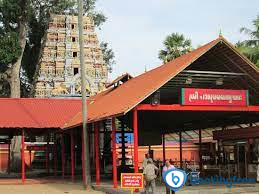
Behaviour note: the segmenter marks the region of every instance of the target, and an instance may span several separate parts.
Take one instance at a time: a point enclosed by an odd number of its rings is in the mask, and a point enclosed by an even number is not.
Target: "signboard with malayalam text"
[[[121,173],[121,188],[124,189],[139,189],[143,188],[144,184],[143,175],[142,173]]]
[[[249,104],[248,90],[237,90],[217,89],[210,89],[190,88],[182,88],[181,95],[181,104],[184,105],[202,105],[206,106],[210,105],[221,106],[248,106]]]

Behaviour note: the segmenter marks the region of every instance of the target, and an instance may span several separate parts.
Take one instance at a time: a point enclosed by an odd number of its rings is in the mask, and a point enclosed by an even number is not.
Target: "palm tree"
[[[259,66],[259,15],[257,15],[257,18],[253,21],[253,25],[254,29],[249,29],[244,27],[239,30],[241,31],[239,32],[248,34],[250,37],[250,39],[240,42],[239,41],[236,45],[238,49],[254,63],[258,66]]]
[[[165,49],[159,51],[159,59],[160,59],[164,62],[162,63],[166,63],[176,58],[189,52],[190,52],[191,48],[191,40],[187,39],[185,39],[184,35],[176,33],[172,33],[171,35],[167,36],[164,42]]]

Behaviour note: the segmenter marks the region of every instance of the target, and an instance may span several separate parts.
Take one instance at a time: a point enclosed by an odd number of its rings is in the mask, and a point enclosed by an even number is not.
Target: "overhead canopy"
[[[201,47],[189,53],[147,72],[140,75],[127,81],[121,85],[112,87],[112,86],[106,91],[94,97],[89,99],[88,106],[88,122],[92,122],[102,120],[111,117],[124,115],[141,103],[159,89],[160,93],[170,94],[178,92],[179,88],[186,86],[186,79],[190,76],[194,77],[193,82],[191,87],[211,87],[211,82],[215,82],[219,77],[224,77],[225,87],[231,89],[245,89],[249,90],[252,104],[257,105],[259,104],[259,71],[258,67],[253,64],[245,57],[236,50],[230,43],[220,36],[220,37]],[[64,126],[64,128],[69,128],[83,124],[82,123],[82,114],[78,113],[69,121]],[[175,94],[175,102],[179,96]],[[206,70],[210,77],[204,74]]]
[[[31,129],[40,128],[38,129],[47,128],[60,128],[70,119],[77,113],[81,111],[81,101],[77,99],[57,99],[25,98],[0,98],[0,128],[14,128],[12,129],[21,128],[26,128]]]

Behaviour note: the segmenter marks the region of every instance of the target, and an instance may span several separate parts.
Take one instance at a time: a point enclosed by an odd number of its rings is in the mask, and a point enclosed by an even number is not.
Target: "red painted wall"
[[[0,144],[0,172],[7,172],[8,168],[8,144]],[[29,151],[25,151],[25,163],[28,168],[30,165],[30,160]],[[34,156],[34,151],[32,151],[31,156],[33,162]]]
[[[8,167],[8,145],[6,144],[0,144],[0,172],[6,172]]]

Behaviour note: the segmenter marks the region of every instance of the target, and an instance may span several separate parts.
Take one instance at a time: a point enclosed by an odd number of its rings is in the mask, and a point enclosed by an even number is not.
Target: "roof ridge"
[[[133,77],[134,79],[138,77],[153,71],[162,67],[166,65],[168,65],[175,61],[175,60],[179,60],[189,55],[194,53],[195,52],[196,52],[201,49],[202,49],[207,46],[214,42],[218,42],[217,43],[221,40],[225,38],[222,37],[218,37],[218,38],[211,41],[210,42],[203,45],[183,55],[181,55],[181,56],[174,59],[164,64],[159,65],[159,66],[147,71],[148,72],[145,72],[135,77]]]
[[[222,40],[222,37],[218,37],[218,38],[213,40],[206,44],[200,47],[195,49],[192,51],[170,61],[160,66],[142,74],[128,81],[128,82],[132,81],[137,78],[149,73],[157,70],[158,69],[162,68],[166,66],[170,66],[177,61],[182,60],[180,59],[186,58],[194,53],[198,52],[198,51],[203,49],[207,47],[208,46],[213,43],[213,45],[209,46],[211,47],[207,49],[199,55],[193,60],[193,58],[188,64],[184,65],[187,66],[182,69],[185,69],[187,67],[199,58],[209,50],[217,44]],[[133,106],[134,107],[140,102],[142,101],[153,93],[154,91],[153,90],[156,90],[159,88],[171,79],[173,78],[171,76],[169,80],[165,80],[165,82],[161,83],[159,87],[156,88],[151,91],[151,93],[150,93],[145,96],[138,102]],[[125,114],[131,110],[132,108],[132,107],[128,107],[128,110],[123,113]],[[183,71],[181,70],[180,70],[180,71],[176,73],[176,75],[180,73],[179,72]]]

